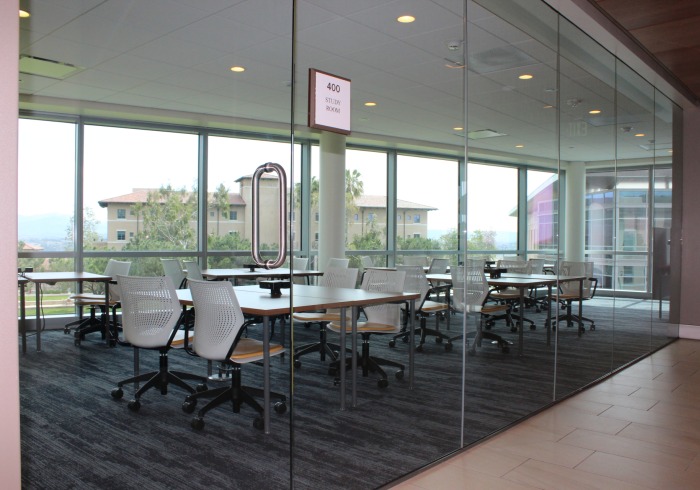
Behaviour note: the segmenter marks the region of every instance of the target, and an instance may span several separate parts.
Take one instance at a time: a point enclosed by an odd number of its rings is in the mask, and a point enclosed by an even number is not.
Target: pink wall
[[[0,88],[0,171],[1,178],[0,201],[0,227],[4,230],[3,245],[0,249],[0,302],[4,307],[0,309],[0,322],[6,335],[0,347],[0,391],[2,398],[0,405],[0,474],[3,489],[21,489],[20,474],[19,382],[18,345],[16,333],[17,318],[15,305],[17,301],[17,282],[13,279],[17,265],[16,249],[17,237],[17,143],[19,26],[18,21],[18,1],[1,1],[0,6]]]
[[[697,299],[697,293],[700,289],[700,192],[697,191],[700,186],[700,107],[690,109],[686,108],[684,112],[683,125],[683,189],[682,248],[682,262],[680,312],[680,324],[700,326],[700,303]],[[688,336],[681,330],[681,336]],[[689,335],[695,338],[700,338],[693,335]]]

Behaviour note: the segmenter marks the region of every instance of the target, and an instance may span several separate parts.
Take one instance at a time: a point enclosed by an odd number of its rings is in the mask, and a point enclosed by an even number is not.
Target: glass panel
[[[367,265],[362,263],[362,256],[369,256],[373,265],[386,265],[386,259],[385,255],[387,231],[387,154],[383,152],[376,152],[346,149],[346,244],[351,267],[363,267]],[[312,220],[312,231],[315,239],[318,228],[318,220]],[[319,212],[317,207],[314,212]]]
[[[617,66],[617,136],[616,147],[617,173],[615,181],[616,206],[614,259],[612,272],[615,291],[615,330],[613,368],[623,365],[648,352],[650,348],[651,318],[654,305],[651,296],[649,246],[652,240],[651,202],[652,176],[650,169],[654,163],[655,122],[654,91],[653,87],[627,66],[618,61]]]
[[[659,92],[655,90],[655,142],[652,195],[652,216],[653,222],[651,240],[652,255],[651,286],[653,304],[652,309],[652,351],[678,335],[678,325],[672,321],[670,313],[671,293],[671,249],[672,207],[673,187],[672,183],[673,137],[673,126],[676,109],[671,101]]]
[[[518,254],[518,172],[517,168],[469,163],[467,167],[467,175],[468,187],[467,191],[468,207],[467,225],[468,247],[470,253],[480,255],[489,260],[496,260],[501,258]]]
[[[613,208],[601,208],[599,201],[606,196],[604,183],[593,184],[593,177],[587,178],[587,168],[601,168],[606,172],[598,179],[606,183],[605,176],[615,175],[615,58],[576,27],[561,18],[560,23],[560,122],[561,166],[565,171],[565,229],[563,257],[558,271],[561,279],[559,286],[561,295],[556,313],[558,357],[556,376],[556,397],[564,397],[609,372],[611,366],[614,328],[612,311],[614,306],[613,298],[604,298],[596,286],[606,265],[601,251],[608,250],[606,213]],[[583,281],[564,281],[565,275],[585,277]],[[595,198],[590,194],[595,188]]]
[[[398,155],[397,188],[397,263],[429,266],[432,258],[448,258],[453,265],[457,265],[457,216],[458,196],[457,192],[458,172],[457,162],[441,159]],[[421,175],[421,179],[416,179],[416,175]]]
[[[528,258],[545,260],[548,270],[553,271],[553,266],[556,261],[559,231],[558,173],[554,172],[533,170],[527,170],[527,244]]]
[[[543,4],[536,2],[479,1],[487,10],[471,4],[468,28],[468,56],[469,66],[468,97],[467,234],[468,258],[527,260],[526,249],[532,246],[528,230],[543,224],[548,241],[542,248],[557,251],[558,241],[551,228],[557,196],[558,163],[557,98],[556,14]],[[480,324],[467,324],[469,356],[466,363],[464,443],[471,443],[550,403],[553,395],[555,339],[551,329],[546,328],[547,308],[547,288],[534,289],[528,286],[528,266],[524,265],[510,285],[499,284],[496,278],[489,278],[490,287],[500,289],[489,294],[486,304],[488,309]],[[517,273],[517,264],[508,264],[508,274]],[[529,167],[536,171],[530,181]]]
[[[198,142],[197,135],[102,126],[86,125],[84,132],[84,230],[83,237],[85,250],[107,249],[128,251],[195,250],[197,246],[197,209]],[[160,275],[162,271],[159,260],[154,259],[131,270],[131,275]]]
[[[398,223],[397,200],[443,208],[432,200],[443,192],[451,199],[450,228],[456,228],[458,179],[456,160],[464,158],[463,138],[452,129],[464,125],[464,69],[447,68],[445,58],[452,54],[445,42],[454,39],[462,49],[464,6],[458,2],[439,3],[421,0],[411,3],[412,14],[419,20],[411,24],[398,24],[397,2],[298,2],[296,79],[300,98],[306,94],[309,67],[352,80],[352,134],[336,138],[340,146],[343,137],[346,182],[362,180],[364,194],[351,199],[344,193],[335,197],[338,206],[347,204],[346,249],[354,266],[367,255],[374,265],[386,265],[384,249],[395,241],[405,221]],[[295,371],[295,484],[309,488],[325,487],[335,474],[357,487],[379,487],[460,447],[462,349],[454,342],[454,352],[446,351],[447,340],[437,344],[432,333],[425,342],[423,358],[416,352],[415,373],[409,369],[410,344],[399,339],[389,345],[393,335],[368,335],[361,339],[370,356],[380,361],[389,387],[382,388],[384,377],[371,363],[357,379],[357,406],[339,412],[339,394],[329,373],[330,354],[325,351],[325,361],[314,351],[300,357],[300,366]],[[412,240],[431,238],[432,211],[423,215],[412,208],[400,209],[402,220],[409,215]],[[294,328],[295,345],[313,344],[319,340],[318,324],[306,329],[298,321]],[[457,336],[460,319],[443,314],[437,324],[448,336]],[[318,179],[321,192],[325,187],[318,156],[327,152],[312,149],[312,176]],[[336,351],[343,352],[337,333],[328,330],[326,337]],[[307,114],[299,111],[295,121],[299,128],[308,124]],[[343,451],[339,458],[312,457],[322,451],[325,455]],[[310,137],[324,145],[329,140],[311,131]],[[422,158],[407,155],[434,155],[438,147],[443,157]],[[405,365],[403,381],[400,366],[384,364],[384,360]],[[426,321],[432,329],[437,323],[432,313]],[[370,466],[351,456],[361,453],[363,462],[374,461]],[[409,389],[410,374],[415,375],[414,390]],[[323,246],[324,232],[319,229],[319,243]],[[454,167],[444,175],[439,175],[449,164]],[[312,249],[319,249],[312,232]],[[337,210],[319,209],[320,215]],[[307,102],[303,97],[299,106],[306,108]],[[378,196],[370,203],[369,196]]]

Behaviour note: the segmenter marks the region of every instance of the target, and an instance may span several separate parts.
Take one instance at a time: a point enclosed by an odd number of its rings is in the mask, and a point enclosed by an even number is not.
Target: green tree
[[[440,249],[440,244],[438,240],[422,237],[397,237],[397,250],[425,250],[427,251]]]
[[[496,250],[495,237],[496,232],[491,230],[475,230],[470,236],[467,241],[467,247],[469,251],[481,251]],[[492,257],[490,254],[484,254],[484,258],[491,261]]]
[[[184,250],[193,249],[196,245],[196,233],[190,223],[196,218],[197,205],[196,198],[196,189],[189,193],[183,188],[177,190],[168,185],[156,191],[149,192],[146,203],[135,207],[135,213],[141,221],[140,230],[132,240],[125,246],[125,250]]]
[[[229,189],[221,182],[213,195],[210,204],[209,202],[210,207],[216,210],[216,235],[220,234],[219,226],[220,222],[220,215],[227,219],[228,219],[230,206],[229,195]]]
[[[91,207],[85,207],[83,215],[83,248],[93,250],[97,248],[97,244],[102,241],[97,229],[100,222],[96,218],[94,212]],[[69,223],[66,229],[66,240],[72,243],[75,243],[75,217],[71,216]]]

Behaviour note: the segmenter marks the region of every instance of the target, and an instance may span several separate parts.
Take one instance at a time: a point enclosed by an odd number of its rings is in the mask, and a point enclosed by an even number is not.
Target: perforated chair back
[[[512,273],[531,274],[532,272],[531,264],[527,261],[519,260],[502,259],[497,261],[497,268],[502,268],[507,269],[508,273]]]
[[[362,256],[361,259],[361,264],[364,269],[369,268],[374,266],[374,264],[371,257],[369,256]]]
[[[194,350],[200,357],[210,360],[223,361],[228,359],[233,351],[240,331],[244,323],[244,316],[232,285],[229,281],[200,281],[194,280],[189,284],[196,313],[195,318],[195,333]]]
[[[544,272],[543,268],[544,270],[545,259],[536,258],[531,258],[533,259],[528,259],[528,261],[530,265],[531,273],[534,274],[543,274]]]
[[[354,289],[356,284],[359,271],[357,268],[352,268],[332,267],[325,271],[318,284],[323,287],[342,288],[347,288]]]
[[[180,317],[181,309],[176,290],[170,278],[166,276],[150,277],[127,276],[117,275],[117,282],[121,287],[122,319],[123,334],[126,341],[136,347],[149,348],[155,348],[167,346],[174,334],[174,330]]]
[[[182,262],[186,271],[186,278],[188,282],[192,280],[203,280],[203,277],[201,269],[197,261],[186,260]]]
[[[349,259],[343,258],[330,258],[326,266],[326,269],[333,267],[342,268],[347,268],[349,265]]]
[[[479,311],[485,300],[488,294],[489,289],[486,277],[484,273],[484,260],[479,261],[468,261],[467,266],[459,266],[451,268],[453,299],[452,305],[457,311],[466,312]]]
[[[308,258],[294,257],[290,260],[291,268],[294,270],[307,270],[309,260]]]
[[[110,259],[105,269],[104,275],[112,277],[116,283],[110,285],[109,289],[110,301],[119,302],[121,298],[121,289],[119,283],[115,280],[118,275],[126,276],[130,273],[131,261],[119,261],[112,259]]]
[[[186,276],[178,259],[160,259],[163,267],[164,275],[170,277],[172,281],[176,288],[182,287]]]
[[[420,310],[423,304],[427,298],[431,288],[430,282],[428,280],[426,274],[421,266],[403,265],[396,266],[397,271],[401,271],[405,272],[404,288],[404,292],[419,293],[420,297],[416,304],[416,310]]]
[[[404,286],[406,274],[405,271],[393,271],[377,270],[371,269],[366,272],[363,278],[362,289],[373,292],[394,293],[403,293],[405,286]],[[391,325],[399,329],[401,320],[400,315],[400,304],[380,304],[382,305],[370,306],[364,308],[365,315],[369,323],[374,323],[384,325]]]
[[[449,265],[449,260],[442,258],[433,258],[430,264],[428,272],[432,274],[436,273],[441,274],[445,274]]]
[[[593,277],[594,262],[563,261],[559,265],[559,274],[563,276],[585,276],[587,279]],[[579,296],[579,281],[568,281],[560,283],[561,292],[566,295]],[[589,280],[583,280],[583,294],[582,298],[586,299],[592,297],[593,285],[593,281]]]

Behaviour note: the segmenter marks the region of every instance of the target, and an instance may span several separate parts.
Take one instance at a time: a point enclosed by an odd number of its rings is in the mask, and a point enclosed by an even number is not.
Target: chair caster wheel
[[[129,410],[135,412],[139,410],[141,405],[139,400],[134,399],[134,400],[129,401],[128,405]]]
[[[264,420],[260,417],[256,417],[253,422],[253,427],[259,430],[263,430],[264,428]]]
[[[534,331],[537,328],[535,324],[531,324],[529,328]]]
[[[121,399],[123,396],[123,390],[120,388],[116,388],[112,390],[111,393],[112,398],[117,399]]]
[[[390,340],[388,344],[390,346],[388,347],[394,348],[396,343],[395,340]]]
[[[439,344],[442,343],[443,340],[442,337],[436,337],[435,339],[435,343]]]
[[[64,328],[64,334],[69,334],[70,332],[70,328]]]
[[[384,388],[388,387],[388,380],[384,379],[379,379],[378,382],[378,387],[380,388]]]
[[[407,335],[402,337],[402,342],[404,343],[408,343],[408,337]]]
[[[195,408],[196,408],[197,402],[196,400],[188,400],[186,399],[184,403],[183,401],[182,408],[183,412],[190,414],[194,412]]]
[[[300,368],[302,364],[300,360],[296,359],[295,359],[293,363],[294,367],[298,369],[299,368]]]
[[[400,370],[395,373],[395,376],[397,380],[402,380],[404,377],[404,370]]]
[[[208,386],[204,383],[199,383],[201,384],[196,385],[195,389],[197,393],[199,393],[204,392],[208,390]]]
[[[74,344],[77,348],[78,347],[81,345],[81,341],[80,338],[75,338],[74,340]]]
[[[191,423],[191,427],[196,430],[201,430],[203,429],[205,424],[203,418],[199,417],[194,417]]]
[[[287,407],[285,402],[278,402],[274,404],[274,409],[277,414],[283,414],[287,411]]]
[[[590,327],[591,332],[592,331],[595,331],[596,329],[595,325],[592,324]]]
[[[420,344],[416,347],[416,351],[419,352],[423,352],[423,346],[424,345]]]
[[[450,342],[448,342],[444,347],[446,352],[448,352],[452,351],[453,347],[453,344]]]
[[[514,326],[510,328],[510,330],[512,333],[516,333],[517,331],[517,327]]]

